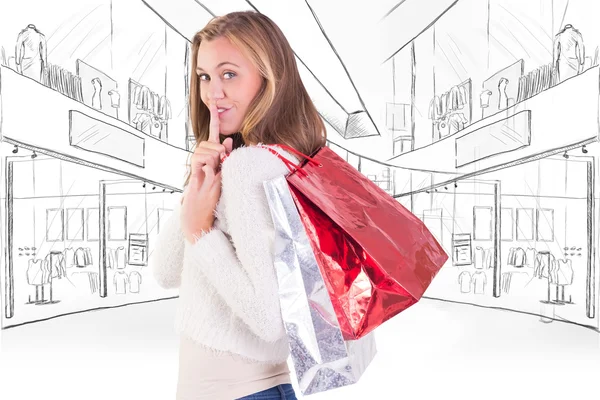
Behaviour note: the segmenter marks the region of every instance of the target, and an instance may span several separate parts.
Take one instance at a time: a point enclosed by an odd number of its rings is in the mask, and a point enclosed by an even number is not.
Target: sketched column
[[[595,239],[597,234],[598,226],[595,225],[595,199],[594,194],[596,190],[595,185],[595,157],[591,157],[592,160],[587,162],[587,245],[588,249],[587,256],[587,267],[586,298],[586,313],[588,318],[594,319],[596,315],[596,263],[596,243]]]
[[[5,299],[4,303],[5,307],[5,318],[9,319],[14,316],[14,287],[13,264],[13,228],[14,224],[13,217],[13,199],[14,195],[13,190],[13,177],[14,175],[13,162],[6,160],[6,174],[5,178],[6,184],[6,210],[5,253],[6,257],[4,265],[5,267],[5,277],[4,281],[5,285],[4,290]]]
[[[105,181],[100,181],[99,184],[99,295],[103,298],[107,297],[107,284],[106,263],[107,233],[107,214],[106,191],[106,185]]]

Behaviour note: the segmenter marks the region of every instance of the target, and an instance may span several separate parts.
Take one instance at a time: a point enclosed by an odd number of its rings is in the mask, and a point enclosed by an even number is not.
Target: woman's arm
[[[149,265],[152,269],[153,275],[159,286],[166,289],[179,288],[181,281],[181,273],[183,268],[183,264],[185,240],[181,227],[180,216],[181,202],[177,201],[171,215],[164,224],[161,224],[159,235],[157,237],[153,252],[149,255]]]
[[[223,188],[220,202],[224,202],[224,211],[231,237],[231,241],[219,229],[213,229],[197,239],[194,244],[186,242],[185,262],[191,262],[190,267],[200,268],[209,281],[217,290],[236,315],[242,319],[256,335],[269,342],[273,342],[281,338],[285,333],[281,315],[278,291],[278,283],[273,258],[274,230],[267,199],[263,186],[263,182],[288,173],[287,167],[266,149],[251,147],[237,149],[232,153],[222,167],[222,176]]]

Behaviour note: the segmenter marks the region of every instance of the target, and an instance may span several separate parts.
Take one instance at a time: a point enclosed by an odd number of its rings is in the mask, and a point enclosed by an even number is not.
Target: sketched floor
[[[420,303],[383,326],[377,334],[379,353],[359,384],[328,393],[306,396],[313,400],[353,399],[436,399],[457,397],[461,399],[533,399],[598,398],[600,391],[597,380],[600,375],[600,334],[577,326],[556,322],[547,325],[532,316],[423,299]],[[177,338],[171,331],[176,301],[165,301],[77,315],[7,330],[1,333],[0,368],[0,398],[13,400],[130,399],[172,399],[177,376]]]

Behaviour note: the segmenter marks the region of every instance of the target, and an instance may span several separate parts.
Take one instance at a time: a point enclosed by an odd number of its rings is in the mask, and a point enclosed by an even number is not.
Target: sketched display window
[[[513,209],[509,208],[501,208],[501,241],[514,241],[514,222]]]
[[[100,227],[99,222],[99,208],[91,208],[87,210],[87,241],[99,241],[99,231]]]
[[[522,241],[530,241],[534,239],[534,210],[529,208],[524,208],[522,209],[517,209],[517,217],[516,221],[517,231],[517,240]]]
[[[443,233],[444,229],[443,218],[443,209],[432,209],[430,210],[424,210],[422,220],[425,225],[438,242],[443,243]]]
[[[554,241],[554,209],[538,209],[537,212],[537,241],[550,242]]]
[[[473,224],[474,240],[483,240],[487,241],[492,240],[492,207],[482,207],[475,206],[473,209]]]
[[[121,241],[127,239],[127,207],[108,207],[108,240]]]
[[[388,130],[393,131],[397,131],[404,132],[408,131],[408,122],[409,108],[410,104],[396,103],[386,103],[386,126]]]
[[[66,223],[67,229],[67,240],[74,241],[84,241],[84,209],[78,208],[73,209],[67,209],[67,219]]]
[[[157,211],[157,234],[160,234],[161,230],[161,227],[167,223],[171,216],[173,211],[172,209],[168,209],[158,208]]]
[[[51,242],[56,242],[64,240],[64,214],[63,209],[46,209],[46,241]]]

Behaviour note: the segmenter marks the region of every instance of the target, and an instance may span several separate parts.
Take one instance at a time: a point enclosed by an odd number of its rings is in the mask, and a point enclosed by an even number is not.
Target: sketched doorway
[[[125,178],[117,180],[105,180],[100,182],[100,205],[99,228],[101,269],[100,274],[100,296],[108,299],[104,303],[110,306],[147,302],[162,298],[172,298],[174,293],[159,286],[155,280],[148,263],[151,252],[151,244],[156,243],[160,229],[168,218],[179,198],[174,191],[143,180]]]
[[[500,232],[501,228],[500,203],[500,182],[495,180],[468,179],[457,182],[454,189],[453,213],[454,219],[452,238],[452,259],[453,265],[456,269],[455,281],[459,283],[461,299],[477,304],[490,304],[486,299],[491,297],[496,298],[500,296],[500,280],[501,272],[498,257],[500,253]]]
[[[111,297],[110,305],[130,303],[136,300],[129,295],[138,295],[142,284],[141,269],[147,265],[147,252],[145,251],[147,240],[145,184],[141,181],[124,178],[120,180],[100,181],[99,234],[100,281],[99,286],[100,297]]]

